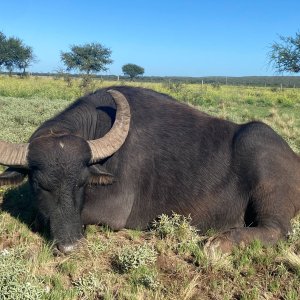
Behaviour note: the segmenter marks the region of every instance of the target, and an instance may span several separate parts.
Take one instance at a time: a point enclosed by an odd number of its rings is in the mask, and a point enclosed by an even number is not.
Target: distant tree
[[[300,72],[300,31],[294,37],[288,36],[287,37],[279,36],[280,42],[274,42],[271,47],[271,50],[269,54],[270,61],[273,65],[276,70],[280,72],[289,72],[296,73]]]
[[[77,70],[84,73],[88,75],[91,73],[97,73],[101,71],[107,71],[106,65],[110,64],[113,62],[110,58],[111,54],[111,50],[98,43],[88,43],[90,44],[78,45],[71,45],[71,52],[61,52],[61,58],[62,62],[66,65],[68,71],[73,70]]]
[[[144,68],[141,67],[135,64],[133,64],[129,63],[122,66],[122,71],[124,74],[125,75],[129,76],[131,80],[132,80],[138,76],[144,74]]]
[[[35,61],[35,56],[34,56],[32,47],[24,45],[21,45],[20,49],[19,47],[19,52],[17,61],[16,62],[16,66],[21,70],[23,70],[23,75],[27,74],[26,73],[26,69],[31,65],[31,63]]]
[[[10,76],[15,67],[17,67],[17,63],[19,62],[19,58],[22,50],[22,42],[19,38],[11,37],[7,39],[5,43],[5,49],[6,55],[4,63],[5,68],[8,70]]]
[[[0,70],[3,64],[4,66],[4,63],[6,59],[6,37],[1,31],[0,34]]]
[[[7,38],[1,31],[0,33],[0,67],[3,66],[10,72],[10,76],[14,68],[19,68],[17,69],[23,70],[23,74],[25,74],[27,68],[35,59],[32,48],[24,44],[24,43],[21,39],[14,37]]]

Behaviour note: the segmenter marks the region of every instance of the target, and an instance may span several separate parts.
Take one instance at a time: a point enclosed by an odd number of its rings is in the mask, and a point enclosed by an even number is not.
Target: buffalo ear
[[[109,185],[113,183],[114,181],[114,176],[110,173],[102,166],[98,164],[94,165],[91,165],[89,168],[90,173],[89,184],[92,185]]]
[[[8,167],[1,175],[0,173],[0,186],[5,185],[17,185],[23,182],[27,174],[27,171],[24,169],[12,168]]]

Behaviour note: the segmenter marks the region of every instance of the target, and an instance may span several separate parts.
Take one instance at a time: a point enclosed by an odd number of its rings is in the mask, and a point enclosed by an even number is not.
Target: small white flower
[[[6,256],[10,254],[8,250],[6,249],[2,250],[1,253],[0,251],[1,255]]]

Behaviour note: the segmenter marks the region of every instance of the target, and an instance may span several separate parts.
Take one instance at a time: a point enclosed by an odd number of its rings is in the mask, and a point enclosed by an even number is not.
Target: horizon
[[[113,64],[108,66],[108,72],[102,72],[98,75],[122,75],[121,66],[127,63],[134,63],[145,68],[145,77],[238,77],[261,76],[298,76],[295,74],[278,74],[268,64],[268,52],[272,43],[279,40],[279,35],[294,36],[299,29],[299,20],[300,2],[293,0],[283,5],[281,1],[255,1],[239,3],[232,1],[214,1],[210,3],[199,1],[167,1],[163,2],[156,0],[149,3],[144,3],[134,0],[128,4],[119,0],[112,3],[100,3],[96,1],[84,2],[67,0],[38,3],[32,0],[19,1],[14,0],[2,4],[0,15],[0,30],[7,36],[15,36],[21,38],[26,45],[32,46],[38,61],[28,68],[29,73],[53,73],[63,65],[60,60],[60,51],[69,51],[71,44],[79,45],[92,42],[98,42],[111,49]]]
[[[300,74],[283,74],[281,75],[277,73],[277,76],[276,74],[272,75],[259,75],[231,76],[223,75],[193,76],[171,75],[143,75],[135,77],[134,81],[137,80],[150,77],[155,78],[166,78],[170,79],[174,78],[185,79],[194,78],[192,79],[213,78],[243,78],[260,77],[281,78],[285,78],[289,77],[296,78],[300,78]],[[42,72],[30,71],[29,70],[28,75],[37,76],[50,76],[59,74],[55,71],[51,72]],[[130,78],[126,75],[122,74],[119,75],[115,74],[104,74],[98,73],[96,74],[92,74],[90,75],[94,78],[99,77],[111,77]],[[66,72],[66,74],[68,74],[73,77],[80,77],[84,75],[84,73],[79,73]],[[9,71],[1,71],[0,69],[0,75],[9,75]],[[18,71],[16,70],[12,72],[13,77],[14,76],[22,74]]]

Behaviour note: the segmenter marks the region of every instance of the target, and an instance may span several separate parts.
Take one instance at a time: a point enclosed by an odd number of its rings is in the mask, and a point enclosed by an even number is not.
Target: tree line
[[[62,62],[65,66],[67,72],[73,71],[82,73],[89,77],[92,73],[96,74],[100,72],[108,70],[107,66],[114,62],[111,58],[112,50],[99,43],[89,43],[87,44],[70,46],[70,51],[62,52],[60,56]],[[300,73],[300,32],[297,32],[295,36],[279,36],[279,41],[274,42],[271,46],[268,55],[269,61],[273,68],[278,72]],[[15,68],[23,72],[21,73],[26,75],[26,69],[37,60],[33,52],[33,48],[25,44],[20,38],[14,37],[6,37],[4,33],[0,32],[0,70],[3,66],[11,74]],[[141,75],[145,72],[144,68],[135,64],[129,63],[122,66],[122,72],[132,80]]]
[[[89,43],[82,45],[72,45],[69,52],[61,52],[61,60],[65,66],[67,71],[77,71],[88,76],[93,73],[97,73],[108,70],[107,66],[113,62],[111,58],[112,51],[108,48],[99,43]],[[6,37],[4,33],[0,32],[0,70],[2,66],[8,71],[11,76],[13,70],[18,69],[22,71],[25,76],[26,70],[36,59],[32,47],[26,45],[20,38],[14,37]],[[122,72],[132,80],[138,76],[144,74],[144,68],[141,67],[135,64],[129,63],[122,66]]]

